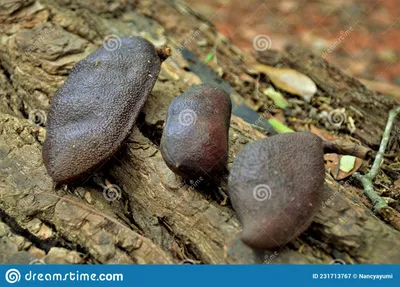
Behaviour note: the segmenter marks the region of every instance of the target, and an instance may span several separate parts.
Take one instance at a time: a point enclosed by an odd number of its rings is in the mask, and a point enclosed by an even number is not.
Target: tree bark
[[[247,57],[214,30],[212,25],[178,1],[139,1],[119,0],[110,5],[108,0],[72,1],[6,1],[0,1],[0,217],[0,263],[11,262],[28,263],[34,259],[52,263],[186,263],[330,263],[334,258],[353,263],[400,263],[400,233],[374,215],[358,188],[349,184],[341,185],[328,176],[324,204],[316,215],[311,226],[304,234],[281,250],[261,252],[252,251],[237,238],[242,228],[231,206],[220,206],[217,194],[217,185],[203,182],[186,183],[168,169],[160,154],[158,146],[168,106],[172,99],[201,80],[179,53],[182,47],[191,50],[202,60],[213,48],[218,56],[218,64],[209,64],[223,71],[223,77],[243,96],[246,92],[244,85],[236,83],[237,78],[248,70]],[[41,147],[45,137],[45,115],[55,91],[62,85],[72,67],[102,43],[104,38],[111,35],[125,36],[141,35],[159,46],[168,45],[172,50],[172,57],[163,63],[162,71],[142,114],[127,143],[102,169],[102,178],[114,184],[120,194],[119,200],[109,201],[104,197],[103,189],[93,184],[92,179],[77,185],[55,186],[47,174],[41,159]],[[303,49],[281,54],[281,62],[309,75],[317,84],[320,92],[332,89],[332,94],[347,89],[339,99],[342,106],[357,105],[366,115],[374,109],[381,117],[366,117],[365,121],[371,129],[357,133],[356,137],[365,145],[375,147],[383,131],[385,115],[395,103],[365,88],[362,84],[331,66],[317,65],[318,70],[308,72],[311,59],[323,63],[327,63]],[[235,156],[247,143],[266,136],[234,115],[231,120],[230,137],[229,168]],[[219,187],[226,191],[226,173]],[[206,43],[206,47],[196,44],[201,40]],[[326,78],[337,79],[326,83]]]

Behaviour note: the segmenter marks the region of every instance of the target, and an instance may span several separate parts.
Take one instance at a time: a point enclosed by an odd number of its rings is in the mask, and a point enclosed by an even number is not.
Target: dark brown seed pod
[[[219,173],[226,166],[228,155],[229,130],[231,113],[231,101],[228,94],[214,85],[206,84],[202,84],[193,87],[174,99],[169,107],[167,118],[161,141],[161,153],[166,163],[172,171],[186,178],[195,179],[205,175],[213,177]]]
[[[92,172],[108,159],[122,144],[129,135],[138,115],[155,83],[160,70],[161,61],[155,48],[149,41],[139,37],[118,38],[118,43],[110,48],[107,42],[84,59],[77,63],[63,85],[57,92],[52,100],[48,115],[47,131],[46,140],[43,147],[43,159],[49,174],[56,182],[69,182],[77,180]]]
[[[298,236],[308,227],[317,211],[322,205],[322,193],[324,189],[324,178],[325,172],[324,165],[322,141],[318,136],[308,132],[299,132],[278,135],[256,141],[246,146],[237,156],[233,164],[229,178],[228,191],[234,208],[243,226],[242,239],[248,246],[258,249],[273,249],[284,245]]]

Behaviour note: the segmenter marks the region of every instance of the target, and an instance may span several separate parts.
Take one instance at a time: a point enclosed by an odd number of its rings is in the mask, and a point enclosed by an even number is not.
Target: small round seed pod
[[[174,99],[169,107],[167,118],[161,141],[161,152],[164,159],[169,168],[176,173],[188,179],[195,179],[205,175],[213,177],[220,173],[227,164],[228,154],[229,132],[230,121],[232,105],[228,94],[214,85],[206,84],[202,84],[193,87]]]

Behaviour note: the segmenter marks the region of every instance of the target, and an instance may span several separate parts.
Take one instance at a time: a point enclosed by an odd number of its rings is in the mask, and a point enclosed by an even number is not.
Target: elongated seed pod
[[[103,163],[120,147],[129,135],[138,115],[154,85],[160,70],[161,61],[154,46],[145,39],[139,37],[119,38],[117,45],[110,48],[106,43],[92,53],[86,58],[77,63],[66,80],[52,100],[48,115],[46,138],[43,148],[43,159],[49,174],[56,182],[69,182],[82,179],[97,168]]]

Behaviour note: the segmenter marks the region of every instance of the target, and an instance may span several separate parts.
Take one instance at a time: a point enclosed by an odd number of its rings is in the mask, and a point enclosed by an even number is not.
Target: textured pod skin
[[[43,159],[49,175],[57,182],[69,182],[81,179],[97,168],[115,152],[129,135],[138,115],[155,83],[161,67],[161,63],[154,46],[145,39],[138,37],[131,37],[127,38],[120,38],[120,48],[109,52],[104,45],[76,64],[63,85],[57,92],[52,100],[48,115],[46,138],[43,148]]]
[[[217,174],[226,166],[228,155],[229,129],[232,105],[229,95],[214,85],[206,84],[202,84],[193,87],[174,99],[171,103],[169,107],[167,118],[161,141],[161,152],[164,159],[169,168],[177,174],[190,179],[195,179],[201,176],[208,175],[212,177]]]
[[[325,171],[324,166],[322,142],[318,136],[308,132],[298,132],[278,135],[256,141],[246,146],[237,156],[232,167],[228,183],[228,190],[234,208],[243,226],[242,239],[248,246],[258,249],[273,249],[284,245],[298,236],[309,226],[314,215],[321,206]]]

